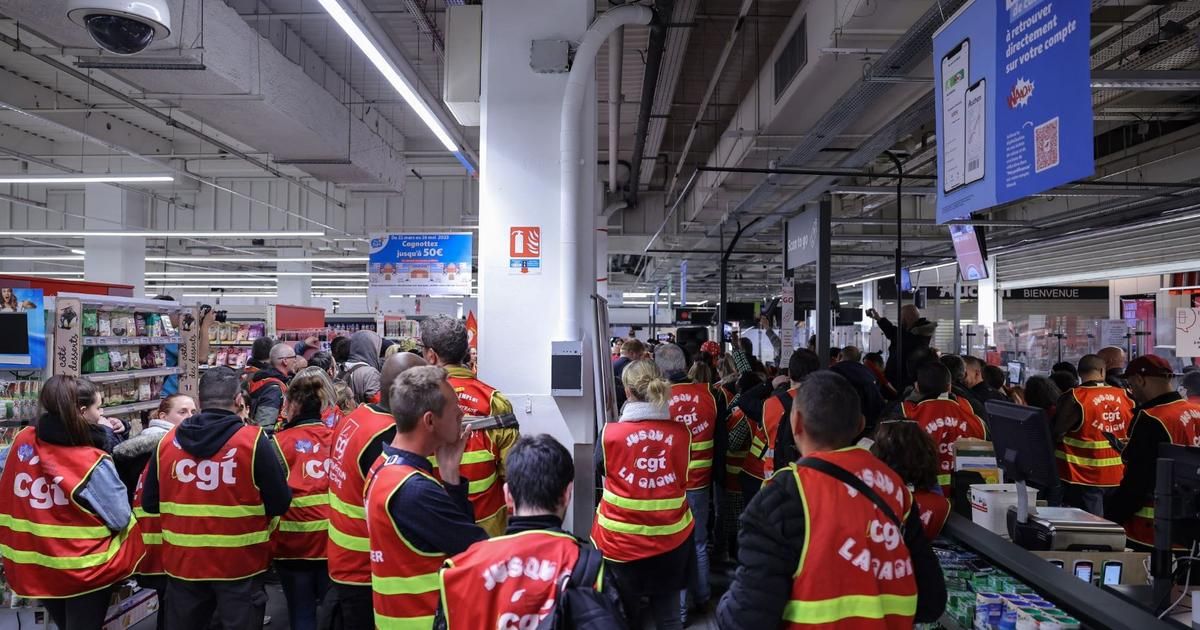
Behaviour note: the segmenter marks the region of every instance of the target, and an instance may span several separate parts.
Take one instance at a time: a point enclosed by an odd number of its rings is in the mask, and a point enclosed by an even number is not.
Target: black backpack
[[[580,544],[579,557],[571,573],[560,586],[559,596],[553,611],[539,623],[536,630],[628,630],[626,620],[619,607],[610,599],[593,588],[600,575],[603,564],[603,555],[590,545]]]

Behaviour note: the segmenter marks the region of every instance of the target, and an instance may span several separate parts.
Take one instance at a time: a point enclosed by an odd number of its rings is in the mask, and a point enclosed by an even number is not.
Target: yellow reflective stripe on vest
[[[370,553],[370,544],[368,538],[353,535],[342,532],[336,526],[331,524],[328,530],[330,541],[340,547],[352,551],[366,553]]]
[[[282,520],[279,522],[278,531],[292,533],[307,533],[324,531],[328,529],[328,519],[322,519],[314,521],[296,521]]]
[[[132,510],[133,515],[139,520],[150,518],[158,518],[160,514],[152,514],[145,511],[144,508],[138,507],[134,507]]]
[[[144,544],[151,545],[161,545],[163,541],[162,540],[162,534],[142,534],[141,538]]]
[[[377,630],[427,630],[433,626],[434,622],[434,615],[407,618],[389,617],[376,613],[374,617]]]
[[[291,508],[301,508],[325,506],[330,504],[330,499],[328,494],[317,494],[292,498],[290,505]]]
[[[603,501],[618,507],[638,511],[663,511],[677,509],[683,505],[686,500],[686,496],[675,498],[652,500],[633,499],[619,496],[608,490],[604,490],[602,497]]]
[[[348,518],[359,520],[366,520],[366,511],[364,505],[357,505],[346,503],[330,491],[328,497],[330,506],[334,510]]]
[[[792,623],[808,625],[817,624],[828,624],[853,618],[882,619],[890,615],[915,616],[917,601],[916,596],[880,594],[882,595],[849,595],[824,600],[808,601],[789,601],[783,612],[783,619]]]
[[[9,561],[21,564],[33,564],[45,568],[68,570],[80,570],[102,565],[112,560],[119,551],[121,545],[129,535],[129,528],[109,541],[106,551],[81,556],[67,557],[52,556],[33,551],[18,550],[0,543],[0,554]]]
[[[90,526],[56,525],[34,523],[34,522],[5,515],[0,515],[0,527],[5,527],[13,531],[32,534],[47,538],[70,539],[103,539],[109,537],[112,532],[105,525]]]
[[[469,481],[468,486],[468,493],[473,494],[477,494],[486,491],[494,485],[497,479],[497,474],[494,472],[484,479],[473,481]]]
[[[372,576],[372,588],[376,594],[388,596],[401,595],[413,595],[426,593],[439,590],[439,573],[428,574],[408,577],[386,577]]]
[[[1111,448],[1111,443],[1106,440],[1100,441],[1086,441],[1063,436],[1062,441],[1063,444],[1075,447],[1082,448],[1092,449]]]
[[[942,486],[950,486],[952,483],[952,475],[948,474],[939,474],[937,477],[937,483]]]
[[[237,548],[266,543],[270,540],[270,531],[253,532],[246,534],[227,535],[217,534],[186,534],[169,531],[164,529],[162,533],[164,542],[173,546],[200,548],[206,547],[227,548]]]
[[[712,459],[700,459],[691,461],[690,460],[688,467],[689,469],[708,468],[712,467]]]
[[[695,451],[700,450],[710,449],[714,447],[714,440],[706,440],[708,441],[694,442],[691,443],[691,450]]]
[[[481,451],[467,451],[463,453],[460,463],[462,465],[485,463],[492,462],[496,459],[492,452],[485,450]]]
[[[677,522],[669,525],[657,526],[650,526],[626,523],[614,520],[602,514],[597,513],[597,523],[600,527],[616,533],[632,534],[648,536],[669,536],[680,532],[687,528],[692,522],[692,515],[690,511],[685,512],[684,517]]]
[[[1155,519],[1155,512],[1154,508],[1150,507],[1143,507],[1133,514],[1134,516],[1148,519]]]
[[[743,469],[742,466],[736,465],[729,465],[728,463],[725,467],[726,473],[733,475],[737,475],[741,473]]]
[[[249,506],[245,505],[236,506],[218,505],[188,504],[169,502],[161,502],[160,507],[160,514],[166,514],[185,517],[203,517],[236,518],[258,516],[265,516],[265,509],[262,504]]]
[[[1123,461],[1120,457],[1106,458],[1087,458],[1065,453],[1061,451],[1056,451],[1055,456],[1072,464],[1095,467],[1113,467],[1122,465]]]

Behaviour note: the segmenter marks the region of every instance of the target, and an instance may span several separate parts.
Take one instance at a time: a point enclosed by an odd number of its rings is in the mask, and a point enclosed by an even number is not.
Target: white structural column
[[[987,279],[979,281],[977,305],[978,309],[977,324],[986,327],[990,335],[989,339],[994,339],[994,325],[999,317],[999,298],[996,281],[997,271],[997,260],[995,256],[989,256],[987,263],[989,274]]]
[[[310,275],[279,275],[277,285],[277,304],[300,306],[312,306],[312,280]],[[277,262],[277,271],[284,273],[311,273],[311,262]],[[280,258],[288,259],[301,258],[305,256],[305,250],[300,248],[284,248],[279,251]]]
[[[559,244],[564,237],[560,228],[560,114],[568,75],[534,73],[529,64],[532,41],[551,39],[579,41],[589,24],[593,3],[586,0],[510,0],[484,4],[483,24],[479,260],[479,377],[510,397],[524,433],[548,432],[575,451],[577,468],[590,468],[577,458],[594,439],[591,353],[594,340],[590,295],[595,287],[594,230],[597,224],[596,101],[593,87],[584,100],[581,130],[584,177],[576,237],[578,274],[568,298],[576,301],[580,327],[585,331],[584,397],[550,397],[551,344],[559,327],[561,290],[558,277],[563,265]],[[537,273],[510,273],[509,260],[511,227],[540,227],[541,267]],[[574,521],[577,532],[588,525],[578,513]]]
[[[144,237],[130,236],[89,236],[84,239],[85,258],[84,263],[85,277],[87,281],[134,285],[133,293],[136,298],[143,298],[145,288],[145,264],[146,246]],[[108,184],[87,184],[85,191],[85,228],[90,231],[134,231],[146,228],[148,216],[148,198],[140,193],[126,191]]]

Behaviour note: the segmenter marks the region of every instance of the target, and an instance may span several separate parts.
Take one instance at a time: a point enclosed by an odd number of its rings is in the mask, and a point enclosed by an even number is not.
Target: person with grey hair
[[[939,562],[923,531],[919,510],[903,479],[867,450],[852,444],[865,425],[856,392],[846,379],[830,371],[811,373],[798,388],[789,418],[802,457],[766,483],[745,509],[739,541],[739,568],[718,609],[717,622],[721,628],[763,628],[814,622],[814,613],[829,627],[858,627],[871,616],[894,628],[936,621],[946,606],[946,586]],[[860,605],[829,607],[830,596],[863,599]],[[901,573],[872,571],[869,566],[910,566]]]
[[[701,612],[707,608],[711,595],[708,577],[710,562],[708,551],[708,522],[712,504],[712,486],[715,452],[724,452],[715,445],[727,443],[727,436],[722,436],[727,413],[724,397],[718,394],[709,383],[694,382],[687,375],[687,360],[684,350],[676,344],[667,343],[659,346],[654,356],[655,364],[671,384],[669,410],[673,420],[684,423],[692,435],[686,496],[696,522],[693,538],[697,553],[697,562],[691,567],[688,590],[681,593],[681,615],[686,626],[689,611],[686,602],[688,591],[692,596],[694,608]]]
[[[458,406],[466,416],[484,417],[512,414],[512,405],[497,389],[480,380],[475,373],[463,364],[468,359],[469,343],[465,323],[461,320],[442,315],[424,320],[421,324],[421,336],[425,359],[431,364],[445,369],[450,385],[456,393]],[[505,461],[508,452],[520,437],[519,427],[507,426],[473,432],[464,455],[466,459],[462,466],[462,475],[472,483],[470,498],[475,511],[476,522],[491,536],[500,536],[506,530],[507,518],[502,488],[505,481]]]
[[[290,344],[279,342],[272,347],[269,354],[269,367],[252,374],[247,382],[248,401],[252,422],[257,426],[273,429],[279,420],[288,383],[293,373],[293,364],[296,354]]]
[[[466,550],[469,546],[488,537],[485,531],[475,524],[472,506],[468,497],[468,479],[462,476],[459,463],[471,432],[460,424],[463,416],[444,369],[432,366],[412,367],[399,375],[390,391],[391,412],[397,430],[390,444],[383,445],[382,461],[374,466],[368,481],[365,496],[376,626],[392,627],[403,621],[432,626],[438,600],[438,574],[445,560]],[[437,456],[436,474],[429,456]]]

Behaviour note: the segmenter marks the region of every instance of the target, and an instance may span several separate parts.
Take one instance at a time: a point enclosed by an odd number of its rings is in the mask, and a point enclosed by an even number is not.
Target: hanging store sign
[[[795,295],[794,278],[785,278],[781,290],[780,304],[781,308],[781,318],[780,329],[781,347],[780,366],[788,365],[795,343],[796,332],[795,327]]]
[[[1091,3],[1074,0],[971,0],[934,34],[933,50],[938,179],[937,223],[968,217],[974,212],[1015,200],[1091,175],[1094,171],[1092,99],[1090,85],[1089,39]]]
[[[820,213],[814,209],[809,209],[788,220],[786,225],[785,262],[786,269],[792,269],[807,264],[816,262],[818,257],[818,247],[820,236]]]
[[[1109,287],[1097,286],[1053,286],[1002,290],[999,295],[1002,300],[1040,301],[1089,300],[1109,300]],[[916,287],[911,294],[921,293],[929,300],[954,300],[954,286],[938,286],[936,287]],[[877,296],[883,299],[896,299],[896,285],[891,279],[877,281],[876,287]],[[959,295],[961,299],[973,300],[979,297],[979,286],[963,284],[959,286]]]
[[[1180,358],[1189,358],[1200,357],[1200,308],[1190,308],[1185,307],[1177,309],[1176,320],[1176,356]]]
[[[369,259],[370,289],[381,293],[385,291],[431,296],[442,295],[467,295],[471,293],[472,267],[472,233],[430,233],[426,234],[372,234]]]

